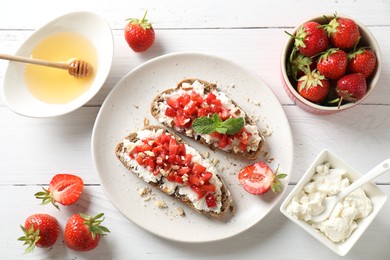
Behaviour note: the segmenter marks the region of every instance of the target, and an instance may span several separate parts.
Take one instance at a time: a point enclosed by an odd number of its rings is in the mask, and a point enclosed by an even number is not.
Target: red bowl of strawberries
[[[358,21],[344,15],[333,14],[315,17],[306,21],[295,28],[292,33],[286,32],[288,38],[282,52],[281,59],[281,72],[283,85],[288,95],[298,106],[307,111],[317,114],[333,114],[348,109],[362,102],[373,90],[379,78],[381,69],[381,55],[377,41],[368,29]]]

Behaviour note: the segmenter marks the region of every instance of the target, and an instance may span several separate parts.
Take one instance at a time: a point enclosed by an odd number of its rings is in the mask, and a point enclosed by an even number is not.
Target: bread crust
[[[214,218],[225,218],[228,214],[233,212],[233,200],[231,195],[225,183],[219,174],[220,173],[216,172],[212,174],[215,174],[222,183],[221,191],[222,195],[221,200],[221,210],[219,213],[208,211],[200,210],[196,208],[186,195],[180,195],[177,188],[172,194],[165,193],[168,195],[177,199],[196,211],[202,214],[210,216]],[[115,151],[116,156],[119,160],[126,168],[132,172],[138,177],[146,182],[138,173],[137,169],[135,169],[130,165],[129,165],[121,154],[124,148],[123,140],[127,139],[131,142],[135,142],[139,139],[136,131],[123,138],[117,145]],[[189,144],[187,143],[177,135],[173,133],[164,127],[154,125],[143,127],[143,130],[156,130],[163,129],[167,133],[171,134],[176,140],[179,144],[183,143],[189,146]],[[152,186],[164,192],[166,192],[160,188],[162,181],[160,180],[157,182],[147,182]],[[205,158],[201,155],[204,160]]]
[[[166,101],[163,97],[164,94],[169,94],[181,88],[183,83],[187,83],[191,84],[196,81],[198,81],[204,85],[205,94],[209,93],[216,89],[217,89],[217,85],[200,79],[191,78],[187,78],[179,82],[175,88],[171,88],[164,91],[158,94],[153,100],[151,104],[150,113],[151,111],[152,116],[158,120],[159,118],[158,103]],[[260,128],[258,132],[261,138],[261,140],[258,146],[258,149],[254,151],[248,151],[242,152],[241,150],[233,151],[227,151],[220,149],[225,152],[233,154],[241,158],[252,160],[256,159],[261,153],[263,147],[265,143],[264,138],[261,134]],[[207,143],[205,139],[201,137],[200,139],[195,139],[195,137],[186,134],[186,131],[176,131],[199,142],[213,150],[218,149],[218,148],[211,144]],[[258,128],[254,120],[245,112],[246,116],[244,121],[248,124],[256,126]],[[243,110],[235,101],[231,99],[232,103],[239,108]],[[167,124],[163,122],[164,125],[174,130],[172,126]]]

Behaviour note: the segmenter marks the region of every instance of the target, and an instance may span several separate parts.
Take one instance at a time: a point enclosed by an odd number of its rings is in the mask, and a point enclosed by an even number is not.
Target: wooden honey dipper
[[[4,54],[0,54],[0,59],[3,59],[13,61],[33,64],[45,66],[52,67],[60,69],[67,70],[69,74],[77,78],[89,77],[88,76],[92,74],[93,68],[89,63],[88,63],[82,60],[74,59],[71,60],[67,63],[59,62],[55,62],[44,60],[19,56]]]

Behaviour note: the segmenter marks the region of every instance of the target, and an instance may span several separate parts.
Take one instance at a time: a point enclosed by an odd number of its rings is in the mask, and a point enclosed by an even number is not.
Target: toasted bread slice
[[[229,98],[222,92],[217,89],[217,85],[200,79],[185,79],[178,83],[176,88],[168,89],[157,95],[152,102],[150,111],[153,116],[166,126],[180,133],[196,140],[205,145],[207,145],[212,149],[216,148],[243,158],[252,160],[258,157],[264,144],[264,139],[261,134],[260,130],[257,126],[255,122],[242,108],[238,106],[236,102]],[[213,93],[221,102],[224,112],[218,113],[229,113],[224,117],[243,117],[245,121],[245,125],[240,133],[234,136],[230,136],[227,143],[220,140],[226,137],[216,134],[200,134],[193,131],[192,126],[193,120],[200,116],[200,108],[211,106],[206,101],[209,93]],[[167,115],[166,110],[174,110],[173,114],[179,113],[179,109],[173,108],[168,104],[167,99],[176,100],[180,97],[186,95],[190,95],[194,92],[198,94],[203,98],[203,102],[200,106],[197,100],[197,112],[190,115],[185,115],[186,121],[179,127],[174,115]],[[184,106],[184,110],[194,104],[191,97],[191,101]],[[209,112],[207,116],[213,115]]]
[[[149,184],[184,203],[195,210],[203,214],[216,218],[221,218],[226,216],[233,210],[232,203],[232,197],[226,185],[214,166],[197,151],[186,143],[178,136],[167,129],[159,126],[147,126],[142,130],[132,133],[120,141],[116,147],[115,153],[117,157],[127,169],[131,170],[134,174]],[[195,165],[202,165],[205,172],[201,173],[195,169]],[[207,175],[208,177],[202,178]]]

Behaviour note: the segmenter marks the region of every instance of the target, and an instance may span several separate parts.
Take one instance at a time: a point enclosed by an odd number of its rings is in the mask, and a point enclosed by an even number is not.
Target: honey
[[[83,78],[76,78],[70,75],[67,70],[58,69],[49,67],[31,64],[26,64],[25,75],[25,82],[27,87],[34,97],[46,103],[53,104],[66,104],[77,98],[87,91],[92,84],[97,68],[97,53],[95,48],[89,40],[81,34],[73,32],[60,32],[52,35],[43,40],[35,46],[31,53],[31,57],[46,60],[60,62],[68,62],[73,59],[83,60],[92,65],[93,71],[90,76]]]

